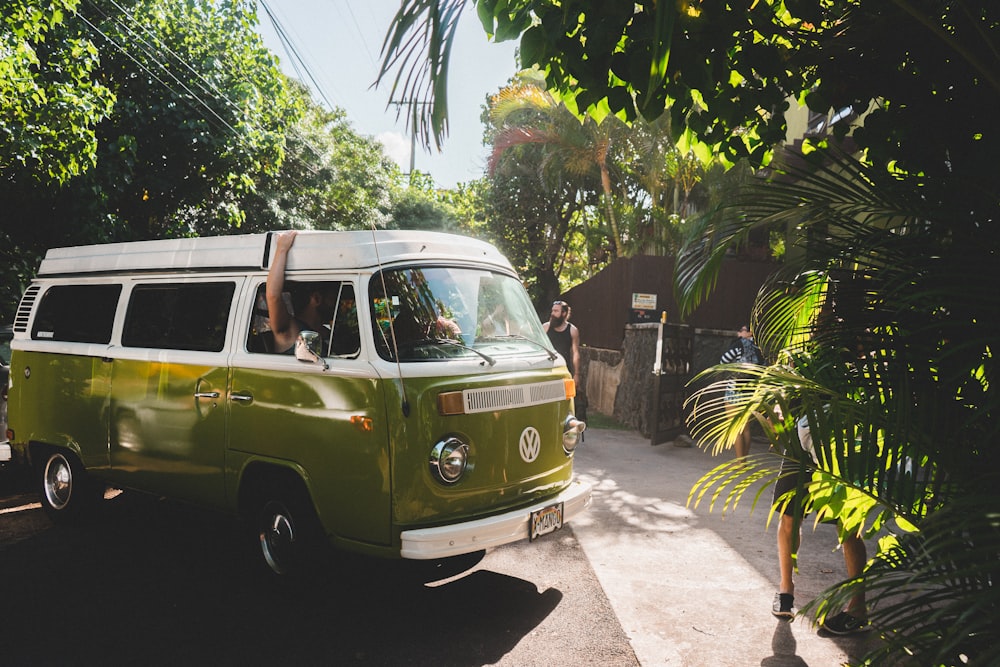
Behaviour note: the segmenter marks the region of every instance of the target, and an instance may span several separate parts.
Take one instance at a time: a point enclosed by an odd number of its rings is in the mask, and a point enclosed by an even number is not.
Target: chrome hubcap
[[[55,455],[47,462],[44,479],[44,491],[48,502],[53,509],[61,510],[69,503],[72,492],[72,472],[66,459],[60,455]]]
[[[265,560],[270,568],[277,574],[284,574],[287,570],[289,555],[296,540],[295,531],[291,518],[283,511],[274,511],[269,514],[266,523],[262,528],[259,535],[262,550]]]

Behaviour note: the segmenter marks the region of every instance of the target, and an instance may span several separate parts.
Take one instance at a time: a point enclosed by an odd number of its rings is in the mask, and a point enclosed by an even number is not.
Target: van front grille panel
[[[465,414],[495,411],[529,406],[566,400],[565,382],[561,380],[523,385],[495,387],[477,389],[467,389],[462,391],[465,410]]]

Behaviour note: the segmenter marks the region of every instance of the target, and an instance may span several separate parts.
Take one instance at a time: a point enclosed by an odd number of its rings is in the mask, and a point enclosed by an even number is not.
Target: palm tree
[[[561,180],[577,183],[599,183],[601,208],[608,230],[607,241],[615,258],[649,251],[660,254],[676,251],[680,242],[679,223],[693,212],[692,194],[706,173],[702,162],[691,153],[681,154],[671,136],[668,117],[654,122],[639,120],[628,126],[612,115],[598,123],[591,118],[579,119],[545,89],[545,82],[537,71],[526,70],[490,100],[489,118],[496,129],[492,136],[493,147],[488,166],[494,175],[515,147],[530,145],[542,146],[543,156],[539,166],[539,178],[550,187]],[[521,160],[519,153],[512,160]]]
[[[664,116],[655,121],[636,119],[614,147],[612,160],[621,175],[619,200],[624,211],[620,217],[625,255],[633,255],[642,253],[658,255],[675,254],[682,241],[682,229],[687,220],[700,209],[699,195],[705,190],[701,185],[708,172],[705,165],[691,151],[685,152],[679,150],[671,133],[669,117]]]
[[[537,72],[525,71],[518,75],[516,83],[503,89],[491,100],[490,118],[497,129],[488,165],[490,173],[494,173],[506,153],[514,147],[532,144],[542,145],[546,148],[539,175],[546,183],[564,179],[575,181],[586,179],[595,172],[599,177],[603,208],[609,228],[609,242],[616,257],[622,256],[621,234],[614,206],[615,201],[609,154],[613,138],[626,130],[625,126],[612,117],[599,124],[588,117],[582,122],[545,90],[544,81]]]
[[[846,155],[820,151],[807,157],[799,155],[774,170],[771,178],[750,184],[734,206],[720,213],[714,234],[689,245],[678,268],[678,282],[690,308],[706,294],[719,257],[756,226],[782,222],[795,225],[808,242],[760,294],[753,318],[759,342],[779,359],[770,368],[718,367],[705,375],[740,372],[734,382],[716,381],[692,396],[692,435],[719,448],[728,447],[749,420],[760,421],[776,450],[797,462],[811,511],[842,520],[844,534],[881,535],[878,552],[861,577],[834,585],[806,609],[822,616],[836,612],[859,587],[867,592],[872,622],[887,640],[864,663],[881,664],[891,656],[913,655],[916,665],[1000,664],[1000,644],[996,622],[1000,609],[1000,462],[996,346],[1000,293],[995,275],[1000,239],[997,202],[991,196],[972,197],[959,179],[890,174]],[[747,493],[758,494],[776,477],[781,457],[765,454],[721,465],[700,480],[690,499],[734,503]],[[802,451],[794,423],[805,417],[817,444],[814,459]],[[739,389],[738,414],[722,409],[727,383]]]

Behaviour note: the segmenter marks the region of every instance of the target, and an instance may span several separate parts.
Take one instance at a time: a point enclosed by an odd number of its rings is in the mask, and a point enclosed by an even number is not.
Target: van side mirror
[[[296,341],[294,353],[296,359],[307,362],[314,363],[322,363],[324,370],[329,370],[329,365],[320,352],[321,338],[319,333],[311,330],[302,330]]]

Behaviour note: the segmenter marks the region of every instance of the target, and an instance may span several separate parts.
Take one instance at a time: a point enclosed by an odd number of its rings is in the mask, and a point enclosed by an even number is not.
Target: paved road
[[[833,667],[865,652],[867,643],[878,639],[873,636],[838,638],[816,630],[803,618],[790,623],[773,618],[769,610],[776,587],[775,525],[766,527],[770,491],[766,492],[761,505],[751,514],[750,499],[724,515],[718,507],[710,513],[706,501],[694,509],[687,506],[687,497],[695,481],[722,461],[697,448],[683,448],[665,444],[654,447],[632,431],[589,430],[577,458],[577,473],[595,485],[594,507],[574,524],[574,531],[643,667],[750,667]],[[801,605],[844,576],[844,565],[833,526],[821,525],[814,532],[811,524],[804,527],[799,572],[796,578],[796,601]],[[754,442],[755,454],[763,446]]]
[[[409,586],[396,570],[349,558],[338,573],[304,586],[275,586],[256,569],[252,551],[232,522],[138,496],[123,495],[110,502],[99,520],[81,528],[54,531],[25,495],[0,502],[1,628],[0,663],[22,665],[128,664],[177,665],[335,664],[340,665],[546,666],[823,667],[838,665],[861,650],[868,639],[824,637],[802,620],[780,623],[769,612],[775,581],[774,530],[765,528],[766,512],[743,506],[727,514],[685,507],[693,481],[720,462],[697,448],[655,447],[631,431],[591,430],[578,452],[577,472],[596,486],[592,509],[568,528],[535,542],[493,550],[470,570],[432,586]],[[823,525],[816,533],[806,527],[797,597],[806,600],[843,574],[843,564],[832,530]]]

